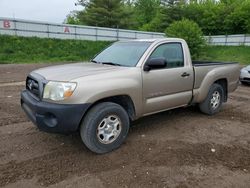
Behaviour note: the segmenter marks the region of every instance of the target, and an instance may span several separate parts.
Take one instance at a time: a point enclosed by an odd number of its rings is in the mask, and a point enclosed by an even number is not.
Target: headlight
[[[43,94],[43,98],[46,99],[50,99],[56,101],[63,100],[71,96],[73,93],[76,87],[76,83],[66,82],[59,82],[49,81],[45,86]]]
[[[241,68],[241,73],[247,73],[248,72],[247,69],[243,68],[242,70]]]

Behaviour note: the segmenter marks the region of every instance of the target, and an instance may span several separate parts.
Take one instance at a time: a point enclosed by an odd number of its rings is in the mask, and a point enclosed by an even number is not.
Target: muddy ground
[[[19,105],[20,92],[24,87],[23,82],[28,72],[37,67],[46,66],[42,64],[38,65],[0,65],[0,187],[23,187],[27,188],[40,187],[136,187],[177,187],[181,188],[188,187],[250,187],[250,86],[239,86],[238,90],[230,95],[228,103],[224,104],[223,109],[220,113],[212,117],[201,114],[196,107],[183,108],[150,116],[139,120],[133,123],[128,138],[121,148],[111,153],[103,155],[96,155],[91,152],[82,144],[79,134],[65,135],[58,135],[41,132],[28,120]]]

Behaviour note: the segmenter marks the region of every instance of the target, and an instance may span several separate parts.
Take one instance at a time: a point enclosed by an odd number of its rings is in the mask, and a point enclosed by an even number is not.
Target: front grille
[[[39,98],[40,98],[39,84],[38,81],[30,77],[27,77],[26,82],[26,89],[32,93],[34,95]]]
[[[250,78],[244,78],[244,80],[249,81],[250,81]]]

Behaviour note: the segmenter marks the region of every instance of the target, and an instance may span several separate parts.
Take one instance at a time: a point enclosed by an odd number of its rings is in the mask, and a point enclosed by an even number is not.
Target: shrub
[[[187,42],[190,49],[191,54],[193,58],[197,58],[198,57],[200,53],[202,48],[205,46],[206,42],[203,36],[203,35],[202,31],[198,25],[198,24],[193,21],[187,19],[183,19],[183,20],[174,22],[167,28],[165,32],[168,38],[169,37],[175,37],[184,39]]]

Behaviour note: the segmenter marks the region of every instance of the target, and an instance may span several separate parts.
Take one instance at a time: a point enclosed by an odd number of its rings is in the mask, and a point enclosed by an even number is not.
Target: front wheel
[[[119,147],[123,143],[127,136],[129,129],[129,118],[127,113],[124,108],[117,104],[109,102],[105,102],[96,105],[88,112],[82,123],[80,128],[80,132],[82,140],[87,147],[92,151],[96,153],[101,154],[109,152]]]
[[[201,103],[199,105],[200,110],[204,113],[209,115],[213,115],[219,112],[222,106],[222,104],[224,97],[224,91],[222,86],[216,83],[211,86],[207,96],[205,100]]]

